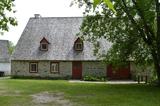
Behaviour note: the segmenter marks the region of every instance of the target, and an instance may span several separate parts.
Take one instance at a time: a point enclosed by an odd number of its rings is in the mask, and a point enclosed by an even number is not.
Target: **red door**
[[[80,62],[75,61],[77,62],[72,62],[72,78],[75,79],[81,79],[82,77],[82,63]]]
[[[128,66],[117,68],[113,68],[112,65],[108,65],[107,68],[107,75],[108,79],[113,80],[119,80],[126,79],[130,79],[130,74],[131,76],[130,71],[130,64],[126,65]]]

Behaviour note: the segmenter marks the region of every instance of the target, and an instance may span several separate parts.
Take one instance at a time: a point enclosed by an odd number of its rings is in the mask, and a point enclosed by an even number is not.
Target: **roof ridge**
[[[0,41],[8,41],[10,40],[6,40],[0,39]]]
[[[63,17],[65,16],[61,17],[39,17],[41,18],[29,17],[32,19],[37,19],[50,18],[83,18],[83,16],[76,16],[70,17],[72,16],[68,17]]]

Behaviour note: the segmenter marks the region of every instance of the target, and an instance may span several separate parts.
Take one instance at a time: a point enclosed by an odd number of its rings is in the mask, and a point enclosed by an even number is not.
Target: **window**
[[[41,50],[48,50],[48,44],[46,43],[41,43]]]
[[[32,63],[30,63],[30,68],[29,66],[30,70],[29,68],[30,71],[28,72],[33,73],[37,73],[38,71],[38,63],[36,62]]]
[[[44,36],[43,38],[40,42],[40,50],[45,51],[49,50],[48,49],[48,44],[50,44],[46,38]]]
[[[52,62],[51,65],[51,71],[50,69],[51,73],[59,73],[59,64],[54,62]]]
[[[80,38],[76,38],[78,39],[74,42],[74,49],[77,51],[82,51],[83,49],[83,42]]]
[[[81,43],[76,43],[75,45],[75,49],[78,50],[82,50],[83,48],[83,44]]]

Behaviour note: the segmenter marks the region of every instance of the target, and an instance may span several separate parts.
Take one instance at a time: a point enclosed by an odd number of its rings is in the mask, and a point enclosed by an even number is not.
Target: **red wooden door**
[[[77,62],[72,62],[72,78],[75,79],[81,79],[82,77],[82,63],[80,62],[75,61]]]
[[[107,75],[108,79],[115,80],[128,79],[130,79],[131,74],[130,73],[130,64],[126,65],[128,66],[117,68],[113,68],[112,65],[108,65],[107,68]]]

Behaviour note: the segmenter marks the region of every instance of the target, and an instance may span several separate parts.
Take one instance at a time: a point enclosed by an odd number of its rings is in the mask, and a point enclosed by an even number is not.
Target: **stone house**
[[[9,41],[7,40],[0,40],[0,76],[6,75],[10,75],[10,72],[11,68],[10,70],[11,66],[9,65],[11,65],[10,60],[9,48],[8,50],[9,46]]]
[[[111,78],[126,79],[130,78],[130,68],[129,66],[119,73],[114,72],[111,66],[103,63],[94,56],[93,49],[94,49],[93,44],[87,41],[83,41],[76,35],[79,31],[79,28],[82,22],[82,17],[42,17],[36,14],[35,17],[30,18],[17,44],[14,52],[12,56],[11,65],[11,72],[13,76],[21,76],[44,77],[69,77],[75,79],[80,79],[86,75],[97,76],[107,76]],[[104,40],[100,40],[99,45],[103,52],[107,52],[107,51],[111,45],[110,43]]]

